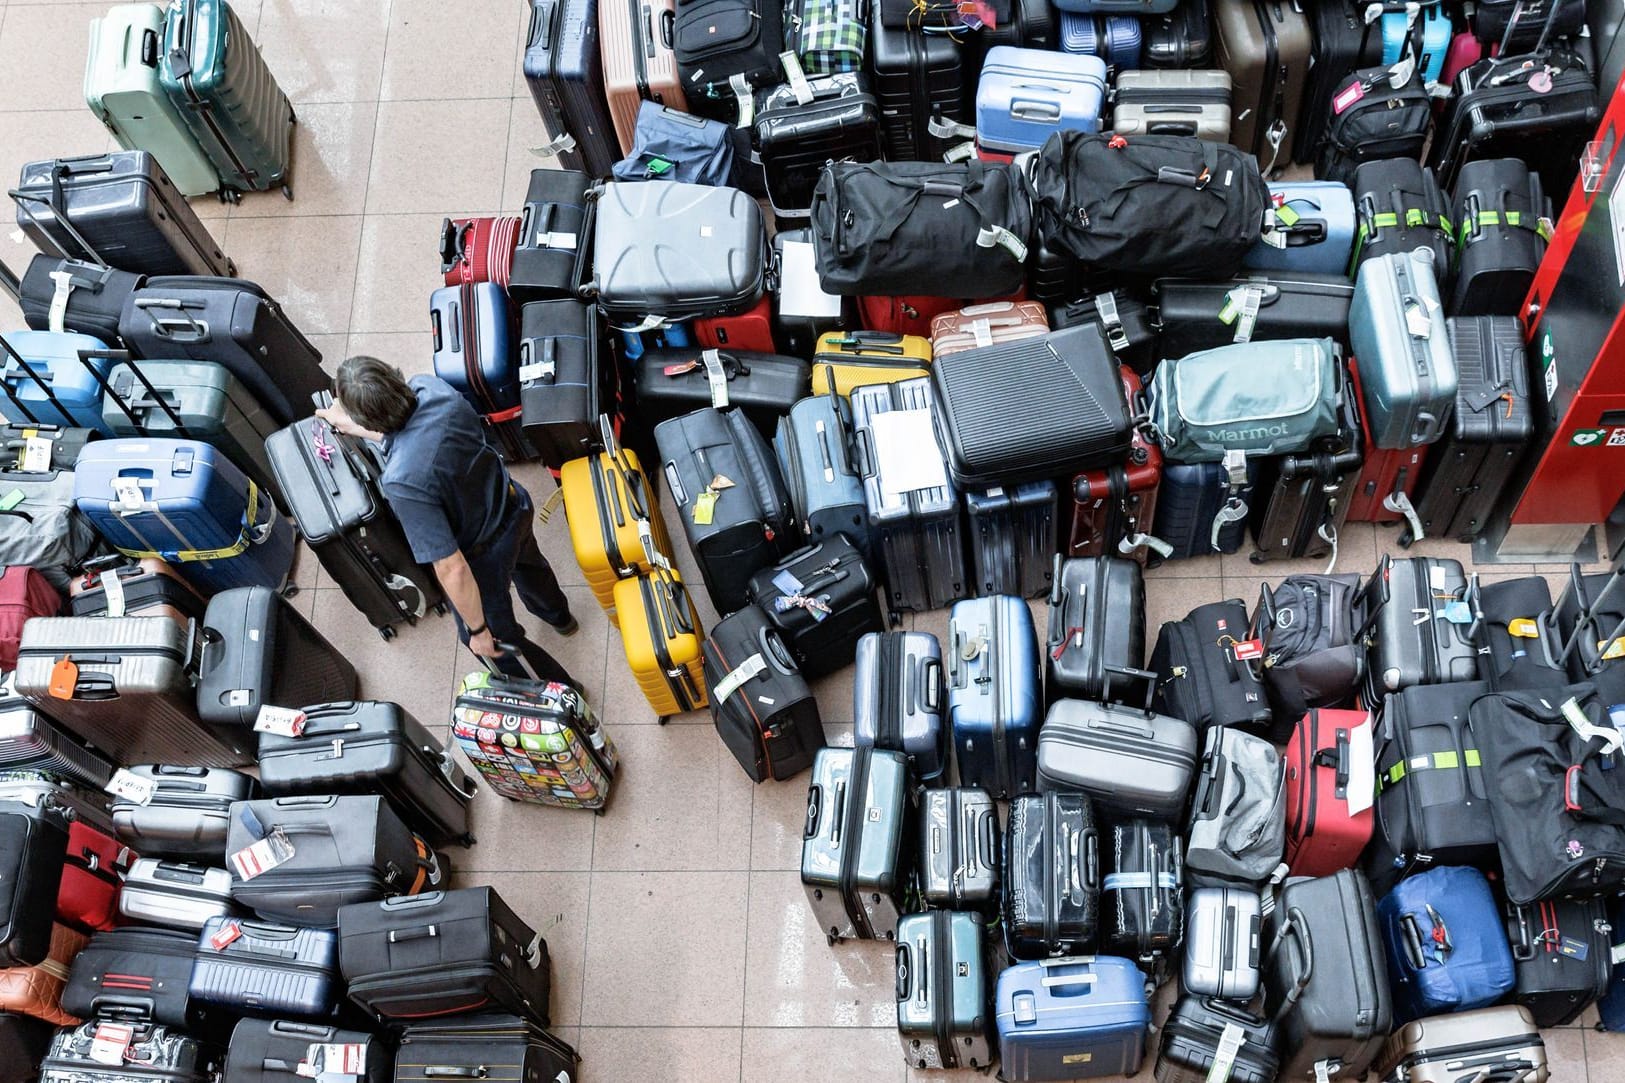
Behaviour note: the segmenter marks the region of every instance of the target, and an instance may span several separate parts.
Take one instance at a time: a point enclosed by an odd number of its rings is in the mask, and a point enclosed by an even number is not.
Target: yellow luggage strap
[[[273,505],[267,505],[271,513],[265,524],[257,529],[253,524],[257,517],[259,489],[251,480],[248,485],[246,506],[238,539],[228,546],[212,549],[178,550],[144,550],[115,547],[120,553],[136,559],[157,558],[169,563],[203,562],[227,559],[240,555],[252,545],[260,543],[268,537],[275,522],[276,513]]]
[[[1459,754],[1453,750],[1422,754],[1398,761],[1378,777],[1379,790],[1396,785],[1410,774],[1425,770],[1452,770],[1461,769],[1464,760],[1466,768],[1481,768],[1480,752],[1475,748],[1470,748]]]

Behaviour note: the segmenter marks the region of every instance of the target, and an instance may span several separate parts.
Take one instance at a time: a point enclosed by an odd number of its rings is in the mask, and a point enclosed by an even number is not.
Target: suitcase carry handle
[[[1331,767],[1334,771],[1336,793],[1339,798],[1346,796],[1350,775],[1350,751],[1351,747],[1348,729],[1338,728],[1336,732],[1335,747],[1330,749],[1320,749],[1314,755],[1310,763],[1315,767]]]
[[[938,658],[925,658],[918,670],[923,688],[922,700],[927,710],[937,712],[941,710],[942,700],[942,688],[944,681],[944,667]]]
[[[138,1023],[150,1023],[154,1005],[152,998],[142,998],[114,995],[98,995],[91,1000],[91,1015],[103,1019],[123,1019]]]
[[[1095,956],[1069,956],[1040,960],[1038,965],[1045,972],[1039,983],[1043,989],[1056,989],[1077,986],[1094,986],[1098,977],[1092,970],[1095,960]],[[1053,968],[1063,966],[1080,966],[1088,968],[1084,973],[1057,975],[1046,973]]]
[[[107,396],[111,398],[137,430],[144,434],[148,431],[136,416],[133,410],[155,405],[163,412],[182,439],[194,438],[167,396],[156,388],[128,351],[114,350],[77,351],[80,361]],[[90,361],[104,359],[124,364],[135,380],[140,383],[147,396],[143,399],[132,398],[127,402],[111,383]]]
[[[1405,960],[1412,970],[1424,970],[1427,966],[1423,936],[1415,914],[1407,913],[1400,915],[1401,946]]]
[[[482,1065],[475,1066],[427,1065],[423,1067],[424,1078],[448,1078],[481,1079],[487,1078],[490,1073],[490,1066]]]
[[[1270,1024],[1268,1016],[1253,1014],[1240,1005],[1213,997],[1202,997],[1201,1002],[1209,1013],[1231,1020],[1249,1029],[1262,1029]]]
[[[816,827],[822,806],[822,787],[815,783],[809,786],[806,816],[804,826],[804,839],[813,839],[816,834]]]
[[[324,1038],[333,1033],[333,1028],[317,1025],[284,1020],[275,1020],[270,1022],[270,1029],[274,1033]]]
[[[1278,934],[1270,952],[1271,959],[1290,942],[1297,948],[1297,961],[1301,961],[1301,969],[1276,1014],[1277,1019],[1282,1018],[1301,997],[1313,976],[1314,967],[1313,948],[1305,927],[1304,915],[1298,907],[1290,907],[1288,913],[1288,918]],[[1291,960],[1292,956],[1289,951],[1286,956]]]
[[[71,424],[71,416],[55,394],[47,377],[52,376],[48,371],[43,378],[27,360],[18,353],[4,336],[0,334],[0,347],[17,365],[18,369],[29,377],[30,381],[40,388],[49,403],[56,409],[64,424]],[[0,379],[0,386],[7,398],[25,417],[30,424],[40,424],[36,415],[23,403],[12,389],[10,379]],[[0,372],[10,367],[8,363],[0,366]]]
[[[213,340],[207,321],[200,321],[189,312],[187,303],[177,298],[148,298],[136,297],[131,299],[134,307],[146,313],[150,321],[152,333],[158,338],[181,344],[204,344]],[[182,317],[182,321],[169,321],[156,314],[154,310],[176,311]],[[183,326],[186,338],[178,330]]]
[[[901,1003],[909,998],[911,988],[910,945],[903,941],[898,941],[896,950],[895,999]],[[919,943],[922,965],[927,958],[926,942],[923,938]],[[922,1000],[925,996],[926,985],[926,976],[923,972],[920,988]]]

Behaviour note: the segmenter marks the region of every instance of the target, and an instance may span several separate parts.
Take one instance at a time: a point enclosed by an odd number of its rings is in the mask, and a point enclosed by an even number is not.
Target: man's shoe
[[[552,626],[557,633],[561,636],[567,637],[575,635],[579,630],[579,624],[576,618],[570,616],[565,623]]]

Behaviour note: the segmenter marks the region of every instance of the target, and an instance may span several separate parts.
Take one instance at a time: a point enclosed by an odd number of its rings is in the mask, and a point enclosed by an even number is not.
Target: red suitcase
[[[693,329],[700,346],[708,348],[777,353],[772,334],[772,297],[765,294],[754,307],[739,315],[701,318],[694,321]]]
[[[35,616],[56,616],[61,609],[62,599],[56,589],[35,569],[23,566],[7,566],[0,573],[0,671],[8,672],[16,668],[19,642],[24,622]]]
[[[113,929],[118,922],[118,902],[124,876],[138,855],[117,840],[79,821],[69,824],[67,853],[57,899],[57,917],[60,922],[87,931]]]
[[[1128,460],[1123,465],[1078,473],[1072,482],[1073,505],[1067,552],[1068,557],[1115,555],[1131,557],[1144,565],[1151,543],[1149,539],[1162,472],[1162,454],[1157,444],[1136,428]],[[1143,412],[1141,380],[1128,366],[1120,366],[1120,375],[1128,402],[1137,415]]]
[[[442,226],[441,247],[442,269],[446,285],[453,286],[469,283],[493,282],[507,289],[519,235],[521,218],[517,216],[503,216],[462,219],[445,219]]]
[[[1428,448],[1423,446],[1406,449],[1381,449],[1373,446],[1366,417],[1364,409],[1360,412],[1365,458],[1361,473],[1350,497],[1347,522],[1396,523],[1414,517],[1413,496]],[[1349,367],[1354,396],[1363,402],[1358,370],[1352,361]],[[1420,522],[1411,522],[1413,533],[1420,535]]]
[[[932,322],[936,316],[954,311],[962,305],[956,299],[924,296],[886,296],[874,295],[858,297],[859,319],[863,329],[930,338]]]
[[[1292,876],[1322,877],[1353,866],[1370,839],[1374,822],[1374,802],[1369,801],[1361,812],[1350,814],[1348,797],[1354,759],[1362,748],[1367,759],[1372,755],[1369,728],[1370,716],[1362,710],[1311,709],[1298,723],[1286,748],[1285,800],[1287,825],[1286,861]],[[1361,726],[1367,727],[1363,737],[1355,732]]]

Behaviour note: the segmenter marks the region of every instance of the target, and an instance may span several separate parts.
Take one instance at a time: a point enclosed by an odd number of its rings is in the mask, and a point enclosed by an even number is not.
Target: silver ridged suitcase
[[[51,720],[46,714],[13,694],[9,675],[0,689],[0,771],[37,771],[59,776],[97,788],[104,787],[112,777],[113,765],[105,758]]]
[[[120,913],[133,921],[189,930],[201,930],[211,918],[236,912],[231,902],[231,874],[227,869],[162,861],[155,858],[141,858],[129,869],[120,897]]]
[[[813,765],[801,861],[801,877],[817,921],[830,943],[846,938],[894,940],[909,875],[904,846],[909,787],[907,759],[899,752],[868,749],[826,748],[819,751]]]
[[[997,806],[987,791],[976,787],[930,788],[921,793],[919,847],[921,894],[927,907],[988,912],[998,907],[1000,855],[1002,837]]]
[[[1191,891],[1187,904],[1186,926],[1182,980],[1184,989],[1193,994],[1245,1001],[1257,994],[1260,978],[1262,912],[1260,894],[1253,889],[1206,887]]]
[[[949,749],[944,714],[944,672],[940,642],[932,633],[906,631],[866,632],[857,643],[854,680],[854,744],[899,751],[907,755],[913,775],[928,784],[936,783],[948,767]]]
[[[1128,136],[1154,134],[1184,135],[1221,143],[1229,142],[1232,114],[1232,79],[1225,70],[1133,70],[1118,72],[1112,96],[1112,132]]]
[[[253,777],[230,769],[161,764],[145,764],[128,767],[130,773],[155,785],[149,800],[139,801],[121,797],[112,802],[111,812],[117,836],[145,856],[186,859],[206,859],[218,864],[224,861],[231,803],[256,797],[259,789]]]
[[[1371,258],[1360,263],[1349,313],[1349,341],[1358,364],[1362,402],[1371,442],[1376,448],[1403,449],[1434,442],[1444,434],[1456,398],[1458,379],[1454,355],[1439,292],[1431,249],[1421,249]]]

